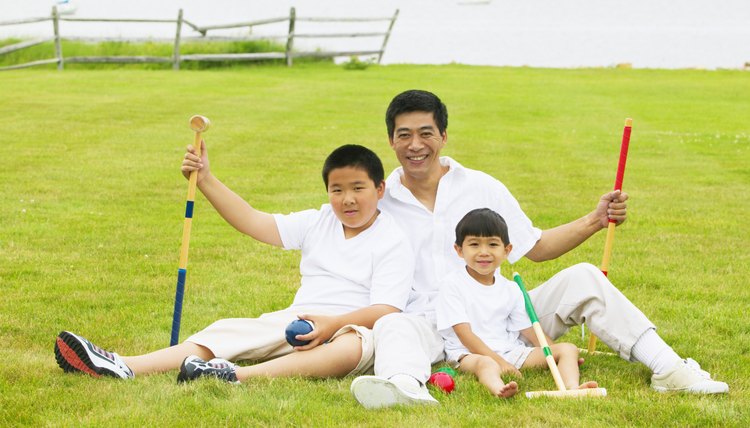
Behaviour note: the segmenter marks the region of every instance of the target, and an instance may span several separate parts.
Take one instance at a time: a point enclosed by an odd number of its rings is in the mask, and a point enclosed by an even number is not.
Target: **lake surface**
[[[174,19],[181,7],[186,19],[198,25],[227,24],[288,15],[290,7],[296,7],[297,17],[389,17],[398,8],[400,13],[383,59],[383,64],[406,63],[431,64],[458,63],[480,65],[553,67],[598,67],[627,63],[636,68],[743,68],[750,59],[750,0],[744,0],[632,0],[627,2],[608,0],[466,0],[359,1],[353,0],[262,1],[212,0],[156,1],[70,0],[76,17]],[[174,37],[174,24],[105,24],[61,22],[61,33],[66,36]],[[49,0],[21,1],[0,0],[0,21],[49,15],[52,6],[58,2]],[[329,39],[297,39],[294,44],[301,48],[342,49],[379,49],[383,38]],[[385,31],[389,23],[389,22],[345,24],[297,22],[297,33],[324,33],[362,31]],[[0,27],[0,38],[51,35],[51,22]],[[283,35],[286,30],[286,23],[253,28],[254,34]],[[223,31],[215,35],[247,35],[249,29]],[[192,31],[183,28],[183,36],[191,35]]]

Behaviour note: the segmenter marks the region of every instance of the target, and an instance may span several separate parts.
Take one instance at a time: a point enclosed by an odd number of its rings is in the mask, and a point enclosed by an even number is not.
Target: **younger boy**
[[[519,368],[546,366],[545,357],[533,330],[525,309],[523,295],[515,283],[504,278],[499,273],[498,268],[512,250],[505,220],[498,214],[486,207],[468,212],[457,225],[454,248],[466,264],[464,268],[449,275],[441,284],[436,307],[437,327],[445,341],[446,360],[461,370],[475,374],[481,383],[487,387],[493,395],[505,398],[515,395],[518,389],[517,382],[504,383],[499,375],[506,373],[520,374]],[[567,389],[590,388],[598,387],[596,382],[589,382],[579,385],[578,348],[571,343],[558,343],[550,346]],[[518,336],[523,337],[536,347],[528,347]]]
[[[318,210],[310,210],[284,215],[274,215],[256,210],[210,173],[207,146],[202,142],[202,156],[198,158],[193,147],[189,145],[181,169],[186,177],[193,171],[198,171],[198,187],[223,218],[238,230],[260,241],[288,249],[301,249],[301,285],[290,308],[251,318],[220,320],[178,345],[140,356],[124,357],[105,351],[73,333],[62,332],[55,342],[57,363],[67,372],[81,371],[96,377],[105,375],[123,378],[180,368],[179,382],[211,375],[234,383],[255,376],[293,376],[328,377],[367,372],[373,365],[372,325],[383,315],[404,310],[412,284],[414,261],[410,246],[390,215],[379,212],[377,205],[385,189],[383,165],[375,153],[361,146],[345,145],[333,151],[325,161],[322,173],[330,201]],[[311,340],[308,345],[292,348],[285,340],[285,326],[296,318],[311,320],[316,327],[311,333],[296,336],[300,340]],[[228,361],[248,360],[260,363],[239,368]]]

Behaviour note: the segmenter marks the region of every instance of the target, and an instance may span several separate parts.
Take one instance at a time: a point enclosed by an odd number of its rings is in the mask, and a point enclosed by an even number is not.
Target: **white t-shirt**
[[[492,350],[501,355],[511,352],[516,348],[526,346],[520,338],[519,331],[531,327],[531,323],[526,311],[522,293],[515,283],[495,273],[495,283],[490,286],[483,285],[471,277],[464,267],[451,273],[442,283],[436,304],[437,329],[445,340],[445,350],[448,355],[462,355],[470,353],[460,341],[452,327],[462,323],[469,323],[473,332]]]
[[[395,169],[386,180],[386,192],[379,205],[382,211],[390,213],[407,236],[416,257],[416,263],[414,291],[410,297],[406,312],[425,315],[434,324],[434,300],[439,289],[438,282],[450,273],[465,266],[464,260],[458,256],[453,248],[455,240],[455,226],[466,213],[477,208],[489,208],[499,213],[508,224],[510,243],[514,246],[508,260],[512,263],[520,259],[534,246],[541,236],[542,231],[534,226],[511,193],[501,182],[482,172],[466,168],[449,157],[440,157],[441,164],[451,168],[440,180],[433,213],[426,209],[401,182],[402,168]]]
[[[323,204],[319,210],[307,210],[286,215],[273,214],[285,249],[302,249],[300,267],[301,283],[291,307],[315,307],[327,313],[345,313],[376,304],[386,304],[401,310],[405,308],[413,284],[414,258],[408,242],[389,214],[381,212],[371,226],[354,237],[345,240],[343,225],[333,212],[329,204]]]

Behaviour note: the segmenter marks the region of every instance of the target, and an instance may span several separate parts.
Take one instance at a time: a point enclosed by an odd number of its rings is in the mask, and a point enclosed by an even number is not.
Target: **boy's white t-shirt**
[[[471,277],[465,267],[453,272],[441,282],[436,305],[437,329],[445,340],[445,350],[448,355],[462,355],[471,353],[459,340],[452,327],[461,323],[469,323],[473,332],[493,351],[502,355],[520,346],[526,346],[520,338],[519,331],[531,327],[531,322],[526,312],[523,296],[517,284],[500,276],[498,271],[495,272],[495,283],[490,286],[481,284]]]
[[[400,229],[389,214],[381,212],[371,226],[350,239],[345,239],[343,225],[333,212],[330,204],[323,204],[319,210],[306,210],[285,215],[273,214],[285,249],[302,249],[300,267],[301,283],[291,307],[317,308],[328,313],[345,313],[376,304],[386,304],[404,310],[413,284],[414,258],[411,247]]]

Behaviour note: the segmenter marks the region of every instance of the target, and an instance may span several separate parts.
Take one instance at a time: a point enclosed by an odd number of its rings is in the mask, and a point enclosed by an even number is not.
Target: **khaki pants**
[[[632,347],[641,335],[654,326],[641,311],[637,308],[593,265],[582,263],[563,270],[542,285],[529,292],[541,325],[546,334],[554,339],[562,335],[571,327],[585,322],[589,328],[601,341],[614,350],[624,359],[629,360]],[[375,375],[389,377],[398,374],[408,374],[423,382],[429,378],[431,365],[444,359],[443,341],[433,324],[420,315],[398,313],[386,315],[376,322],[373,330],[375,337]]]
[[[186,341],[206,347],[217,357],[232,361],[244,361],[261,362],[271,360],[288,354],[295,351],[286,341],[285,334],[286,325],[296,319],[298,314],[306,313],[326,315],[312,308],[294,308],[263,314],[257,318],[235,318],[218,320],[203,330],[189,337]],[[374,342],[372,330],[361,326],[347,325],[338,330],[331,338],[331,342],[337,337],[353,330],[361,340],[362,350],[362,356],[356,368],[349,373],[354,375],[365,374],[372,371],[374,356]]]

